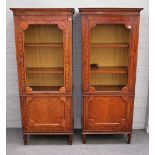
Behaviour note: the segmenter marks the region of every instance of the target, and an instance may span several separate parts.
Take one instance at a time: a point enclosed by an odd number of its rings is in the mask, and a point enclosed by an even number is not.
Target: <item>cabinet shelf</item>
[[[106,48],[127,48],[130,46],[126,43],[91,43],[90,46],[92,47],[94,47],[103,48],[101,47]]]
[[[91,68],[90,72],[93,74],[127,74],[128,70],[128,67],[126,66],[109,66],[111,67],[107,66],[109,67],[103,67]]]
[[[125,85],[92,85],[96,90],[97,91],[121,91],[124,86]]]
[[[63,86],[29,86],[31,87],[33,91],[59,91],[59,89]]]
[[[42,42],[38,43],[25,43],[25,46],[28,47],[63,47],[63,43],[54,42],[42,43],[44,42],[40,43]]]
[[[27,69],[27,73],[34,74],[46,73],[47,75],[47,73],[50,74],[63,74],[64,72],[64,68],[62,67],[28,67]]]

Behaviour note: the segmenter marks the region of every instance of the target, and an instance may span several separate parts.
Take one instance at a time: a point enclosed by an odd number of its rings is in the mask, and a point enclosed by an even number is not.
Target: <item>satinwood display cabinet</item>
[[[32,134],[67,135],[69,136],[69,144],[72,144],[73,125],[72,110],[72,14],[74,13],[74,9],[70,8],[63,8],[59,9],[55,8],[44,8],[46,9],[38,8],[31,9],[25,8],[10,8],[13,12],[14,16],[15,37],[16,43],[16,53],[18,73],[19,89],[20,102],[21,110],[23,133],[24,144],[27,144],[27,136]]]
[[[128,139],[126,143],[130,143],[132,130],[132,124],[134,103],[135,87],[136,74],[137,54],[138,44],[139,22],[141,8],[96,8],[79,8],[82,18],[82,92],[83,100],[82,109],[83,113],[82,118],[82,133],[83,143],[86,143],[86,135],[91,134],[126,134]]]

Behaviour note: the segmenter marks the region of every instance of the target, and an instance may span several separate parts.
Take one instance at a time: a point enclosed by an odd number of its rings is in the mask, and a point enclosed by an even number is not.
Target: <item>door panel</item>
[[[51,132],[56,130],[57,131],[62,130],[66,131],[69,126],[69,119],[66,117],[70,115],[70,114],[71,113],[67,114],[66,109],[68,109],[70,104],[70,100],[69,99],[65,99],[65,97],[47,97],[28,97],[27,100],[28,121],[28,129],[31,133],[31,131],[42,132],[47,131]],[[63,98],[63,100],[61,99]]]
[[[114,131],[120,131],[124,130],[125,131],[127,126],[126,126],[128,122],[127,123],[128,107],[129,106],[128,101],[127,101],[123,99],[119,96],[114,97],[106,96],[89,96],[85,98],[84,103],[84,113],[87,124],[85,125],[86,129],[87,130],[91,130]]]

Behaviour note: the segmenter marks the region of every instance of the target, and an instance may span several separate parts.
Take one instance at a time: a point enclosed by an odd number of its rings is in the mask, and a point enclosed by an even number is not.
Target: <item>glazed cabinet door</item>
[[[111,132],[118,131],[127,131],[131,130],[130,128],[130,124],[132,120],[133,104],[133,99],[132,97],[128,97],[114,96],[116,97],[108,96],[86,96],[83,98],[84,114],[83,112],[84,117],[83,126],[83,130],[96,131],[100,131],[104,132],[111,131]]]
[[[136,28],[139,23],[139,17],[123,16],[112,16],[90,15],[87,16],[83,15],[82,20],[83,25],[82,28],[83,33],[82,36],[83,63],[83,92],[90,92],[90,87],[94,88],[96,92],[115,91],[119,92],[123,91],[124,86],[127,92],[134,92],[135,78],[136,69],[137,53],[137,46],[138,38],[137,40],[138,32]]]
[[[72,91],[72,84],[71,86],[72,80],[72,16],[68,15],[69,16],[54,15],[56,16],[45,17],[47,16],[22,16],[19,18],[15,16],[15,24],[17,48],[17,58],[19,78],[20,93],[42,92],[55,92],[59,93],[63,89],[67,93]]]
[[[56,96],[48,97],[50,96],[44,97],[34,96],[36,97],[27,97],[26,103],[27,105],[27,131],[30,132],[57,132],[61,131],[62,132],[69,131],[71,128],[70,123],[71,125],[71,120],[70,118],[72,117],[70,111],[71,111],[70,107],[71,102],[71,98],[69,97],[60,97]]]

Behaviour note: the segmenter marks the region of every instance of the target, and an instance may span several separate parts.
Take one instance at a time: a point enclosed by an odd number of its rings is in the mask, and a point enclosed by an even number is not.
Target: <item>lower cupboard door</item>
[[[70,130],[71,126],[71,119],[70,104],[71,99],[68,97],[59,97],[55,96],[57,97],[27,97],[27,114],[28,120],[27,118],[28,124],[28,128],[27,126],[28,132],[63,132]]]
[[[112,131],[110,132],[117,131],[125,131],[129,129],[130,128],[129,125],[130,120],[132,111],[132,100],[129,99],[125,97],[115,96],[117,97],[103,96],[93,96],[91,97],[84,97],[84,105],[83,109],[84,117],[83,123],[84,129],[82,130],[103,131],[101,132]]]

